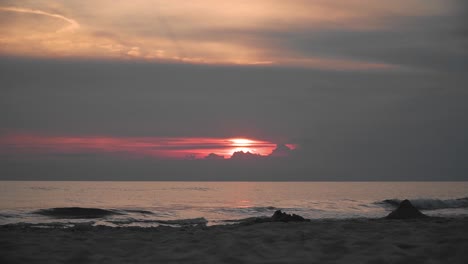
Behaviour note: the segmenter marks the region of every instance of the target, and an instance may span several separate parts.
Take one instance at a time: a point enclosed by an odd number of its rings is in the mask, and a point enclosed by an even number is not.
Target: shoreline
[[[143,228],[139,227],[114,227],[85,225],[67,228],[39,228],[16,225],[0,225],[0,262],[5,263],[267,263],[428,263],[465,263],[468,259],[468,239],[465,235],[468,230],[468,217],[443,218],[439,217],[430,217],[425,219],[401,220],[356,218],[350,219],[314,219],[309,222],[287,222],[247,223],[225,225],[169,227],[165,226]]]

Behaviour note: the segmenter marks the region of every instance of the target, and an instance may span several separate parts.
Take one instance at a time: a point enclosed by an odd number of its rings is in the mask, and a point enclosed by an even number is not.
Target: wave
[[[137,209],[123,209],[119,210],[115,209],[87,208],[77,207],[61,207],[57,208],[42,209],[31,212],[35,214],[51,217],[57,219],[74,219],[80,221],[83,219],[103,219],[98,221],[97,224],[102,224],[109,223],[120,226],[122,225],[143,224],[152,224],[174,226],[184,226],[205,225],[209,222],[203,217],[198,218],[166,220],[160,219],[141,219],[140,216],[149,217],[159,216],[159,214],[149,211]],[[63,225],[57,222],[53,225]],[[73,222],[67,222],[67,225],[71,223],[76,224]]]
[[[259,213],[271,212],[277,210],[278,208],[272,206],[268,206],[264,207],[239,207],[215,209],[223,212],[234,213],[242,213],[246,214]]]
[[[158,223],[172,225],[178,225],[182,226],[189,225],[205,225],[209,222],[204,218],[202,217],[198,218],[186,219],[166,220],[157,220]]]
[[[118,225],[129,225],[135,223],[144,223],[148,224],[155,223],[153,224],[172,225],[179,226],[200,225],[206,225],[209,221],[202,217],[199,218],[183,219],[168,220],[164,220],[154,219],[153,220],[132,219],[134,218],[115,220],[110,220],[106,222],[112,223]]]
[[[156,190],[161,190],[165,191],[169,190],[170,191],[210,191],[214,190],[212,188],[204,187],[173,187],[169,188],[164,188],[158,189]]]
[[[444,199],[446,200],[438,199],[409,199],[412,204],[417,208],[421,210],[432,210],[443,209],[468,208],[468,196],[463,198],[453,199]],[[388,205],[393,207],[397,207],[401,203],[402,199],[387,199],[376,203],[379,204]]]
[[[9,218],[14,217],[12,215],[8,214],[0,213],[0,218]]]
[[[153,215],[154,213],[150,211],[145,210],[131,209],[125,209],[120,211],[131,213],[134,213],[146,215]]]
[[[113,215],[118,215],[123,214],[116,211],[96,208],[69,207],[63,207],[59,208],[41,209],[32,213],[47,216],[55,218],[76,219],[83,218],[87,219],[90,218],[100,218]]]
[[[32,190],[36,190],[47,191],[64,190],[68,190],[64,188],[52,187],[46,187],[34,186],[29,188]]]

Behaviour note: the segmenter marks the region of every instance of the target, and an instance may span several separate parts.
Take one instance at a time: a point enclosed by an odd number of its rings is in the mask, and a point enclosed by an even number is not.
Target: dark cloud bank
[[[292,155],[258,160],[246,159],[219,160],[214,157],[203,160],[182,160],[124,159],[101,155],[61,155],[42,157],[19,158],[6,154],[0,155],[0,179],[21,180],[287,180],[468,180],[468,103],[467,77],[459,71],[403,71],[343,72],[271,67],[218,67],[115,62],[48,60],[30,60],[4,57],[0,61],[0,128],[5,132],[16,131],[63,135],[160,136],[177,137],[249,137],[263,139],[278,143],[294,143],[300,146]]]

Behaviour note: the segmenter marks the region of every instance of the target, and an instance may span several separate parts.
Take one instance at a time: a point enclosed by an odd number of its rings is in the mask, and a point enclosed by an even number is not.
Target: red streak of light
[[[178,138],[156,137],[121,137],[99,136],[55,136],[24,134],[10,134],[8,135],[0,136],[0,154],[30,154],[37,155],[47,153],[61,154],[84,153],[105,153],[135,157],[183,158],[191,157],[199,159],[205,157],[211,153],[229,158],[233,153],[238,151],[249,152],[266,156],[270,154],[277,146],[271,142],[252,139],[238,138],[229,138],[225,139],[217,138]],[[296,146],[294,145],[288,145],[293,150]]]

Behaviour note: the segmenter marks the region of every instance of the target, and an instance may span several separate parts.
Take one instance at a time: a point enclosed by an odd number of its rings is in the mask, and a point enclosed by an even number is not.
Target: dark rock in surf
[[[309,219],[305,219],[301,216],[294,214],[289,214],[285,213],[280,210],[278,210],[270,217],[254,217],[238,220],[235,221],[241,223],[239,224],[247,225],[263,223],[280,222],[310,222],[310,220]]]
[[[400,203],[398,208],[390,213],[386,218],[387,219],[411,219],[426,218],[427,216],[420,212],[417,208],[412,205],[410,201],[406,199],[407,200],[404,200]]]
[[[71,219],[90,218],[100,218],[112,215],[116,215],[120,213],[109,210],[102,209],[96,208],[92,208],[70,207],[65,207],[61,208],[56,208],[44,209],[36,211],[35,213],[46,216],[57,218]]]
[[[277,210],[270,219],[271,219],[272,222],[301,222],[308,221],[305,219],[301,216],[294,214],[289,214],[285,213],[280,210]]]

